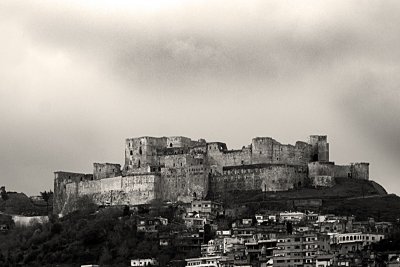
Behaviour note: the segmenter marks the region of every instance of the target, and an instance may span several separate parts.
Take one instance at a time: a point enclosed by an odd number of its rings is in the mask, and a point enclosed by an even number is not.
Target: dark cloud
[[[329,71],[350,58],[372,53],[372,57],[386,53],[384,41],[392,35],[398,36],[398,30],[391,31],[387,29],[398,17],[387,18],[387,14],[394,14],[389,10],[398,9],[399,5],[394,2],[388,2],[387,7],[372,1],[370,5],[360,6],[354,2],[322,5],[304,4],[289,6],[272,2],[255,1],[249,4],[247,8],[235,7],[234,3],[228,5],[194,4],[187,4],[180,8],[157,13],[141,13],[132,7],[120,17],[118,11],[106,13],[87,7],[65,5],[41,4],[31,13],[23,12],[23,28],[37,41],[60,48],[81,57],[85,57],[112,70],[121,79],[146,82],[150,80],[155,83],[175,82],[200,79],[223,79],[235,82],[260,80],[266,82],[287,76],[300,77],[322,71]],[[26,10],[33,8],[24,5]]]

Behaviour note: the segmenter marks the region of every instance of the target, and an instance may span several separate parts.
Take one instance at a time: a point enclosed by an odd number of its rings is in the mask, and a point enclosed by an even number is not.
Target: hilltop
[[[225,203],[226,207],[235,209],[244,206],[253,211],[265,209],[280,210],[306,210],[343,215],[354,215],[360,219],[365,219],[369,217],[375,218],[376,220],[395,221],[400,217],[400,197],[393,194],[387,194],[386,190],[380,185],[374,181],[339,178],[334,186],[329,188],[324,187],[318,188],[300,188],[288,191],[272,192],[250,191],[245,192],[241,191],[237,191],[232,194],[227,194],[217,200]]]

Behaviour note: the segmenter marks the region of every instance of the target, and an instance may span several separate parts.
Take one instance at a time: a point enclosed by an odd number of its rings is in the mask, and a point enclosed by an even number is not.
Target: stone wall
[[[318,176],[309,177],[310,185],[316,187],[331,187],[335,185],[335,178],[331,176],[325,175],[316,175]]]
[[[362,179],[369,180],[369,163],[353,163],[352,166],[352,177],[356,179]]]
[[[146,173],[129,176],[122,176],[97,180],[84,180],[80,181],[80,179],[68,180],[63,184],[63,191],[57,190],[56,199],[57,199],[54,212],[58,214],[63,212],[64,208],[78,197],[89,196],[96,204],[101,205],[108,204],[117,205],[144,204],[149,202],[154,199],[159,199],[161,196],[161,190],[160,175]]]
[[[335,166],[333,162],[310,162],[309,164],[308,162],[308,167],[309,177],[324,176],[331,176],[331,177],[335,176]]]
[[[135,169],[139,169],[144,166],[153,166],[158,164],[157,155],[157,148],[163,148],[167,147],[167,138],[165,137],[155,138],[157,137],[142,137],[136,138],[126,139],[125,146],[125,158],[124,173],[128,174],[136,172]]]
[[[81,194],[91,194],[97,192],[101,192],[101,180],[93,180],[91,181],[85,181],[78,183],[78,192]]]
[[[291,145],[284,145],[269,137],[257,137],[252,140],[252,151],[251,160],[253,164],[262,164],[266,163],[273,164],[271,163],[280,164],[292,164],[296,165],[307,164],[310,160],[310,151],[311,147],[306,143],[297,141],[295,146]]]
[[[345,178],[352,178],[352,174],[351,167],[350,165],[334,165],[334,177]]]
[[[349,178],[362,179],[369,180],[369,163],[353,163],[349,165],[335,165],[334,162],[308,162],[309,177],[311,178],[319,176],[328,176],[342,178]]]
[[[93,179],[93,175],[81,173],[65,172],[57,171],[59,172],[54,172],[54,193],[53,208],[53,212],[56,214],[60,213],[64,206],[67,200],[69,192],[75,194],[76,190],[75,188],[77,183],[81,181],[88,181]],[[67,184],[73,184],[69,186],[67,191]]]
[[[220,195],[226,192],[233,191],[259,190],[262,191],[283,191],[303,186],[307,177],[307,169],[305,166],[293,165],[263,164],[259,165],[225,167],[222,174],[210,177],[210,190],[212,195]]]
[[[169,155],[160,157],[160,165],[166,168],[179,168],[197,165],[200,165],[205,164],[205,159],[204,155],[201,154],[197,155],[185,154],[182,154],[178,155]]]
[[[225,144],[221,143],[212,143],[208,144],[207,153],[207,160],[210,166],[214,166],[222,173],[222,167],[227,166],[244,165],[248,165],[252,163],[251,156],[251,147],[245,147],[240,150],[227,150]]]
[[[327,143],[327,136],[313,135],[311,135],[309,139],[309,145],[310,143],[312,154],[311,152],[312,161],[329,162],[329,143]]]
[[[167,137],[166,143],[165,146],[168,147],[188,147],[192,145],[192,141],[190,138],[179,136],[175,136],[171,137]]]
[[[162,168],[161,173],[161,199],[171,201],[177,201],[190,202],[194,198],[198,197],[201,198],[206,196],[208,191],[208,178],[209,170],[206,166],[202,165],[197,165],[180,168]]]
[[[93,166],[93,176],[95,180],[112,177],[121,176],[121,166],[120,164],[104,163],[94,163]]]

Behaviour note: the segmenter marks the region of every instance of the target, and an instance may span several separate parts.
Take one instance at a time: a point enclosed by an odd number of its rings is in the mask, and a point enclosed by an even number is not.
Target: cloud
[[[57,4],[50,2],[19,5],[19,21],[33,40],[44,45],[52,45],[66,52],[79,57],[84,57],[107,69],[111,69],[118,78],[129,82],[136,81],[162,83],[183,83],[205,78],[217,80],[221,78],[234,82],[247,82],[257,80],[267,82],[288,76],[300,78],[305,75],[311,75],[330,70],[349,58],[371,52],[379,54],[383,51],[374,51],[386,44],[379,44],[378,37],[382,40],[395,32],[385,30],[389,10],[398,9],[399,4],[389,1],[386,7],[377,2],[361,6],[356,2],[329,2],[322,4],[311,1],[290,5],[284,1],[282,3],[261,1],[222,3],[199,2],[195,1],[151,12],[141,5],[118,5],[108,13],[103,8],[81,5]]]
[[[400,141],[397,136],[400,136],[400,90],[400,83],[396,77],[400,70],[400,66],[392,69],[387,69],[387,66],[380,66],[374,69],[363,69],[351,80],[347,82],[347,91],[338,100],[338,104],[345,109],[342,110],[346,115],[348,120],[359,133],[374,141],[374,147],[389,155],[387,158],[397,162],[400,160]]]
[[[385,173],[387,167],[379,167],[380,159],[399,159],[399,101],[397,76],[400,60],[400,22],[398,1],[370,1],[361,5],[358,1],[224,1],[112,1],[21,1],[16,0],[0,2],[0,111],[3,116],[0,147],[10,153],[0,164],[8,177],[15,175],[22,181],[27,181],[30,168],[35,168],[34,175],[51,185],[47,176],[53,170],[62,169],[90,171],[90,161],[119,160],[124,155],[120,150],[123,139],[128,136],[181,134],[225,141],[237,147],[244,145],[255,135],[268,135],[284,142],[291,142],[316,132],[333,136],[338,152],[332,151],[337,161],[367,159],[379,160],[372,167],[377,174]],[[28,165],[22,167],[15,163],[19,158]],[[390,173],[400,171],[397,166],[391,166]],[[361,134],[365,139],[355,145]],[[352,151],[345,150],[352,145]]]

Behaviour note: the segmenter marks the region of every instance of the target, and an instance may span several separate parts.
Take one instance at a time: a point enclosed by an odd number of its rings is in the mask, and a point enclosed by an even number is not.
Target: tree
[[[2,187],[0,190],[0,194],[2,199],[5,201],[9,198],[8,197],[6,190],[5,192],[5,187]]]
[[[50,190],[49,192],[45,191],[44,192],[40,192],[41,195],[43,199],[46,203],[46,209],[48,215],[48,211],[49,201],[52,196],[53,196],[53,192]]]
[[[102,265],[110,264],[113,258],[108,248],[106,247],[104,247],[102,251],[102,253],[99,260],[99,263]]]

